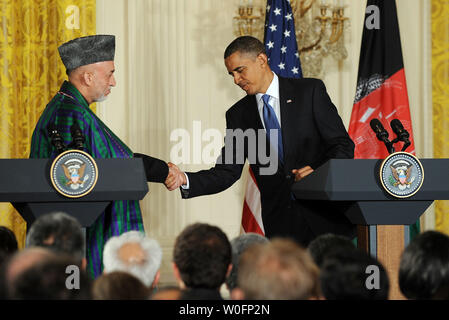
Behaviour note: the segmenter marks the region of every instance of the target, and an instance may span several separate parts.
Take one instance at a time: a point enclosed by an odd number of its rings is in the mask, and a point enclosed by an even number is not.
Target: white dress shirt
[[[280,127],[281,127],[280,108],[279,85],[279,80],[277,75],[273,72],[274,77],[272,81],[265,94],[269,95],[270,97],[269,101],[268,102],[273,108],[275,112]],[[265,93],[258,93],[256,94],[256,98],[259,114],[263,125],[265,129],[265,127],[263,115],[263,111],[264,103],[262,98],[264,94]]]

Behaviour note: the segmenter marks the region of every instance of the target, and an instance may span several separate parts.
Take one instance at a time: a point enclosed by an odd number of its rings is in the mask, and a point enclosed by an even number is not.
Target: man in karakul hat
[[[32,137],[30,158],[53,158],[57,156],[57,152],[51,142],[48,132],[49,126],[55,125],[66,146],[72,141],[70,129],[73,124],[77,122],[85,138],[84,151],[88,153],[95,158],[131,158],[135,156],[143,158],[147,180],[154,182],[164,182],[170,170],[164,161],[140,154],[134,154],[89,108],[90,103],[102,101],[107,97],[116,83],[114,76],[115,37],[111,35],[94,35],[75,39],[63,44],[59,48],[59,52],[66,69],[68,80],[63,83],[60,89],[45,108],[36,126]],[[98,218],[94,224],[87,228],[87,242],[86,247],[89,274],[93,277],[99,276],[102,272],[102,255],[104,243],[112,236],[117,236],[127,231],[134,230],[144,231],[142,216],[138,201],[114,201]]]

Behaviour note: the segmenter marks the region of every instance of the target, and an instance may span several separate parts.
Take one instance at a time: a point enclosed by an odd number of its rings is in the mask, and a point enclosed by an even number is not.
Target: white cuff
[[[189,187],[189,180],[188,175],[184,172],[183,172],[186,178],[187,183],[185,185],[181,185],[181,188],[184,189],[189,189],[190,185]]]

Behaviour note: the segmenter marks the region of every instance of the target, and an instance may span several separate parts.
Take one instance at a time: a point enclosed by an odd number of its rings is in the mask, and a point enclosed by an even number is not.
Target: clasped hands
[[[169,162],[168,165],[169,169],[169,173],[164,183],[166,187],[169,191],[173,191],[183,185],[187,185],[187,180],[184,172],[179,169],[175,164]],[[295,176],[295,181],[298,181],[304,178],[310,174],[314,171],[309,165],[300,169],[293,169],[292,172]]]
[[[164,183],[164,184],[169,191],[172,191],[178,188],[182,185],[183,185],[187,184],[187,180],[185,175],[183,171],[182,171],[174,164],[170,162],[168,164],[169,169],[169,173]]]

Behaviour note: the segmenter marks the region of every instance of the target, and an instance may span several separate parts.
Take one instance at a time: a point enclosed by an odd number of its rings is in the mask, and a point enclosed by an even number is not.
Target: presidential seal
[[[57,157],[54,160],[51,166],[50,175],[50,179],[56,191],[65,196],[71,198],[78,198],[87,195],[95,187],[98,177],[98,169],[95,160],[90,155],[85,152],[77,150],[69,150],[62,153]]]
[[[384,189],[391,195],[398,198],[405,198],[413,196],[422,186],[424,178],[424,170],[422,165],[418,158],[407,152],[396,152],[388,156],[382,163],[380,169],[380,182]]]

